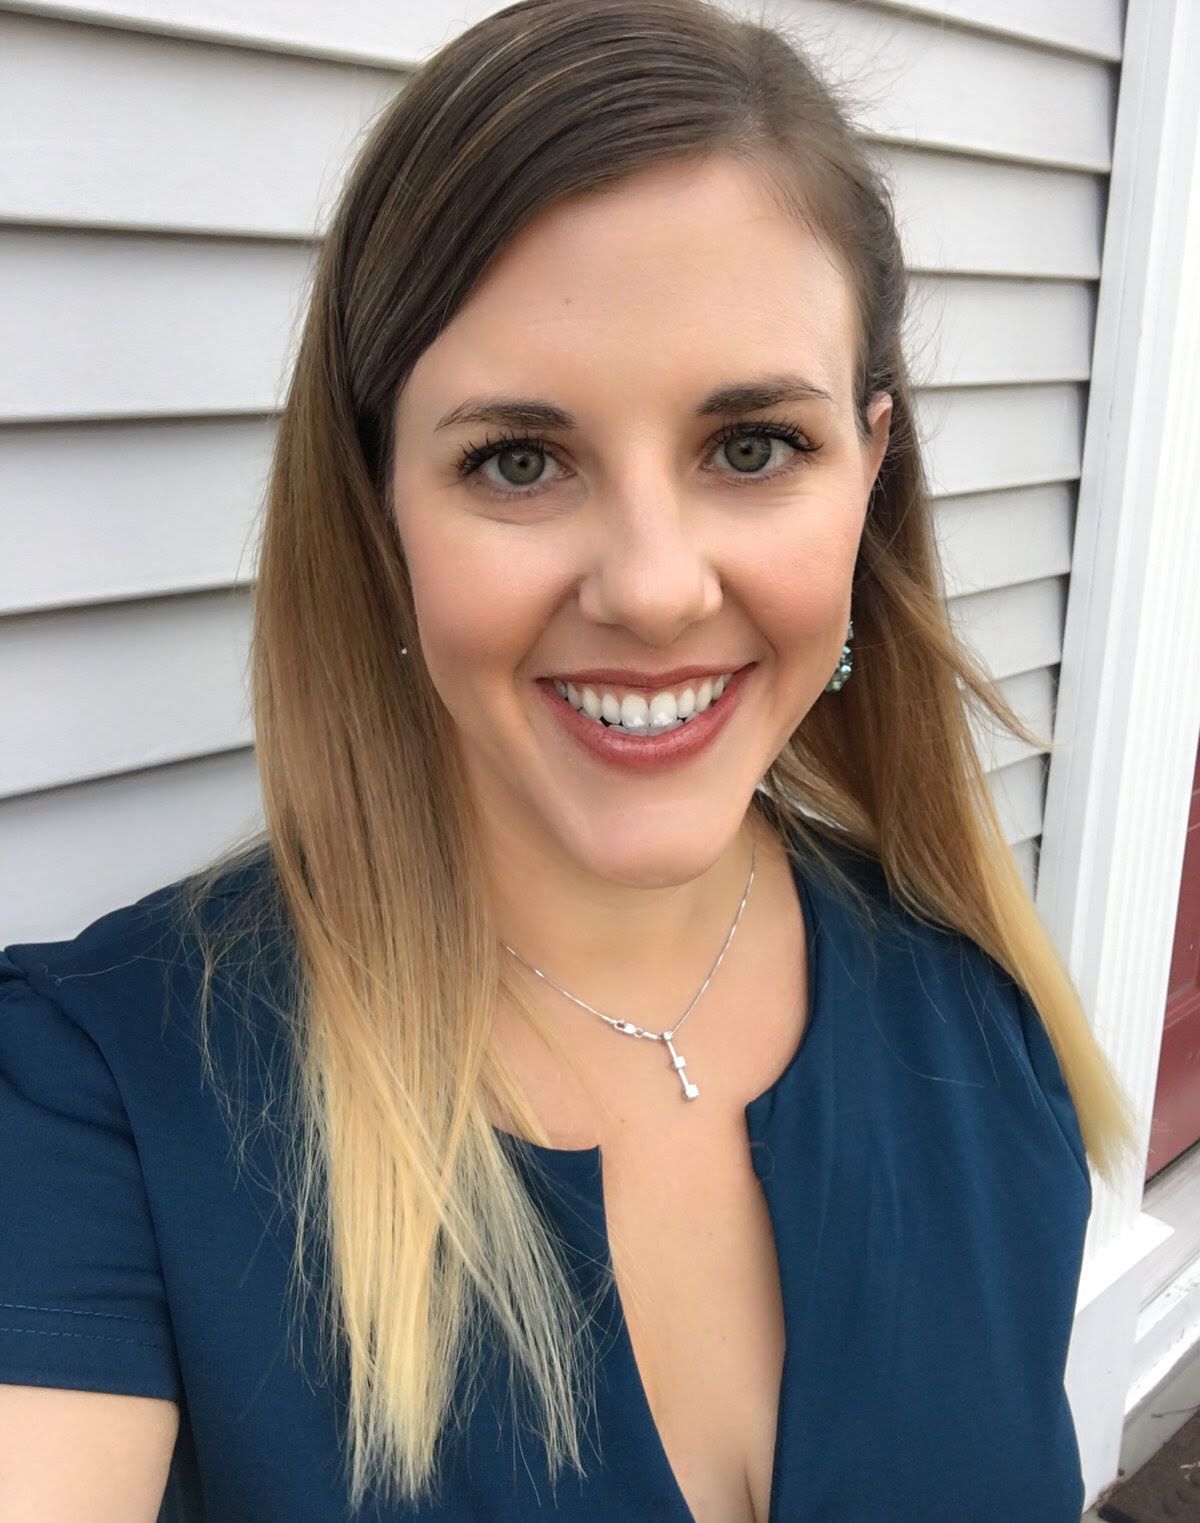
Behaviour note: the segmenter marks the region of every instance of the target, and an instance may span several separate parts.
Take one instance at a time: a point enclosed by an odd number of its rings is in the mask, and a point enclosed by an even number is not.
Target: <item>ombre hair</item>
[[[973,707],[1034,748],[1053,749],[1020,720],[949,624],[901,336],[908,286],[890,192],[852,126],[849,107],[787,32],[694,0],[520,0],[472,26],[419,66],[368,131],[322,244],[274,453],[254,587],[251,686],[265,829],[189,877],[183,903],[205,959],[198,1028],[210,1076],[209,1010],[219,964],[283,949],[290,1063],[287,1184],[298,1222],[292,1288],[310,1290],[304,1246],[315,1238],[328,1269],[320,1281],[323,1352],[348,1370],[347,1482],[353,1507],[377,1484],[412,1502],[430,1492],[459,1374],[477,1353],[485,1324],[503,1343],[535,1403],[551,1472],[580,1463],[580,1416],[590,1396],[586,1316],[492,1115],[542,1146],[551,1142],[488,1038],[500,994],[552,1039],[502,963],[455,729],[420,656],[413,597],[391,500],[394,405],[414,365],[515,233],[562,198],[612,186],[642,167],[731,155],[839,255],[855,298],[855,429],[866,442],[869,399],[882,390],[893,398],[890,438],[869,502],[851,586],[857,668],[843,691],[818,697],[753,798],[790,855],[801,847],[854,894],[834,845],[881,862],[893,896],[916,917],[970,936],[1019,983],[1043,1020],[1076,1107],[1089,1159],[1110,1184],[1133,1151],[1135,1121],[1007,845],[967,717]],[[256,862],[266,869],[232,915],[206,916],[227,873]]]

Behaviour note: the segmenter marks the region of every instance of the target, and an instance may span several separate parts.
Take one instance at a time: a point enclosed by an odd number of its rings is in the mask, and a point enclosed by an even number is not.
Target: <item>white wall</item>
[[[495,5],[373,0],[149,0],[0,3],[0,528],[0,670],[6,722],[0,756],[0,943],[74,934],[89,918],[183,873],[258,819],[259,801],[243,682],[256,514],[313,251],[360,129],[403,83],[406,68]],[[860,124],[893,179],[915,291],[911,339],[952,614],[1024,716],[1049,736],[1068,585],[1122,35],[1122,0],[959,0],[866,4],[776,0],[766,16],[797,24],[833,73],[848,76],[866,107]],[[1043,756],[979,736],[1008,833],[1032,889],[1044,794]]]

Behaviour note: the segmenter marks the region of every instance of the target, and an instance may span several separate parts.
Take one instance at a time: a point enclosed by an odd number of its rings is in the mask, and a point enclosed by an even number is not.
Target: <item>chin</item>
[[[679,807],[677,821],[646,809],[629,810],[618,824],[604,811],[584,819],[565,820],[550,829],[558,839],[560,852],[589,876],[621,886],[651,889],[676,886],[693,881],[710,869],[733,844],[744,819],[745,809],[729,809],[728,804],[718,813],[699,806]]]

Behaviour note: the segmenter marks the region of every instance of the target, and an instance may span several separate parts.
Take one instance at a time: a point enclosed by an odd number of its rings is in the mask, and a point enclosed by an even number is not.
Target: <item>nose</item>
[[[696,514],[660,484],[652,493],[643,490],[602,513],[594,559],[578,590],[582,616],[597,624],[622,626],[647,646],[669,647],[683,636],[689,626],[714,614],[721,607],[722,593],[711,547],[704,541]]]

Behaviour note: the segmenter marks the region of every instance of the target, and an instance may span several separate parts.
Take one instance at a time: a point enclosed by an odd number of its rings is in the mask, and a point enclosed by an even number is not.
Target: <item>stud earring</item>
[[[399,653],[403,656],[407,656],[408,650],[406,646],[402,646]]]
[[[827,684],[824,691],[829,692],[839,692],[851,674],[853,656],[850,642],[853,637],[853,620],[851,619],[848,626],[847,643],[843,644],[840,662],[834,675]]]

